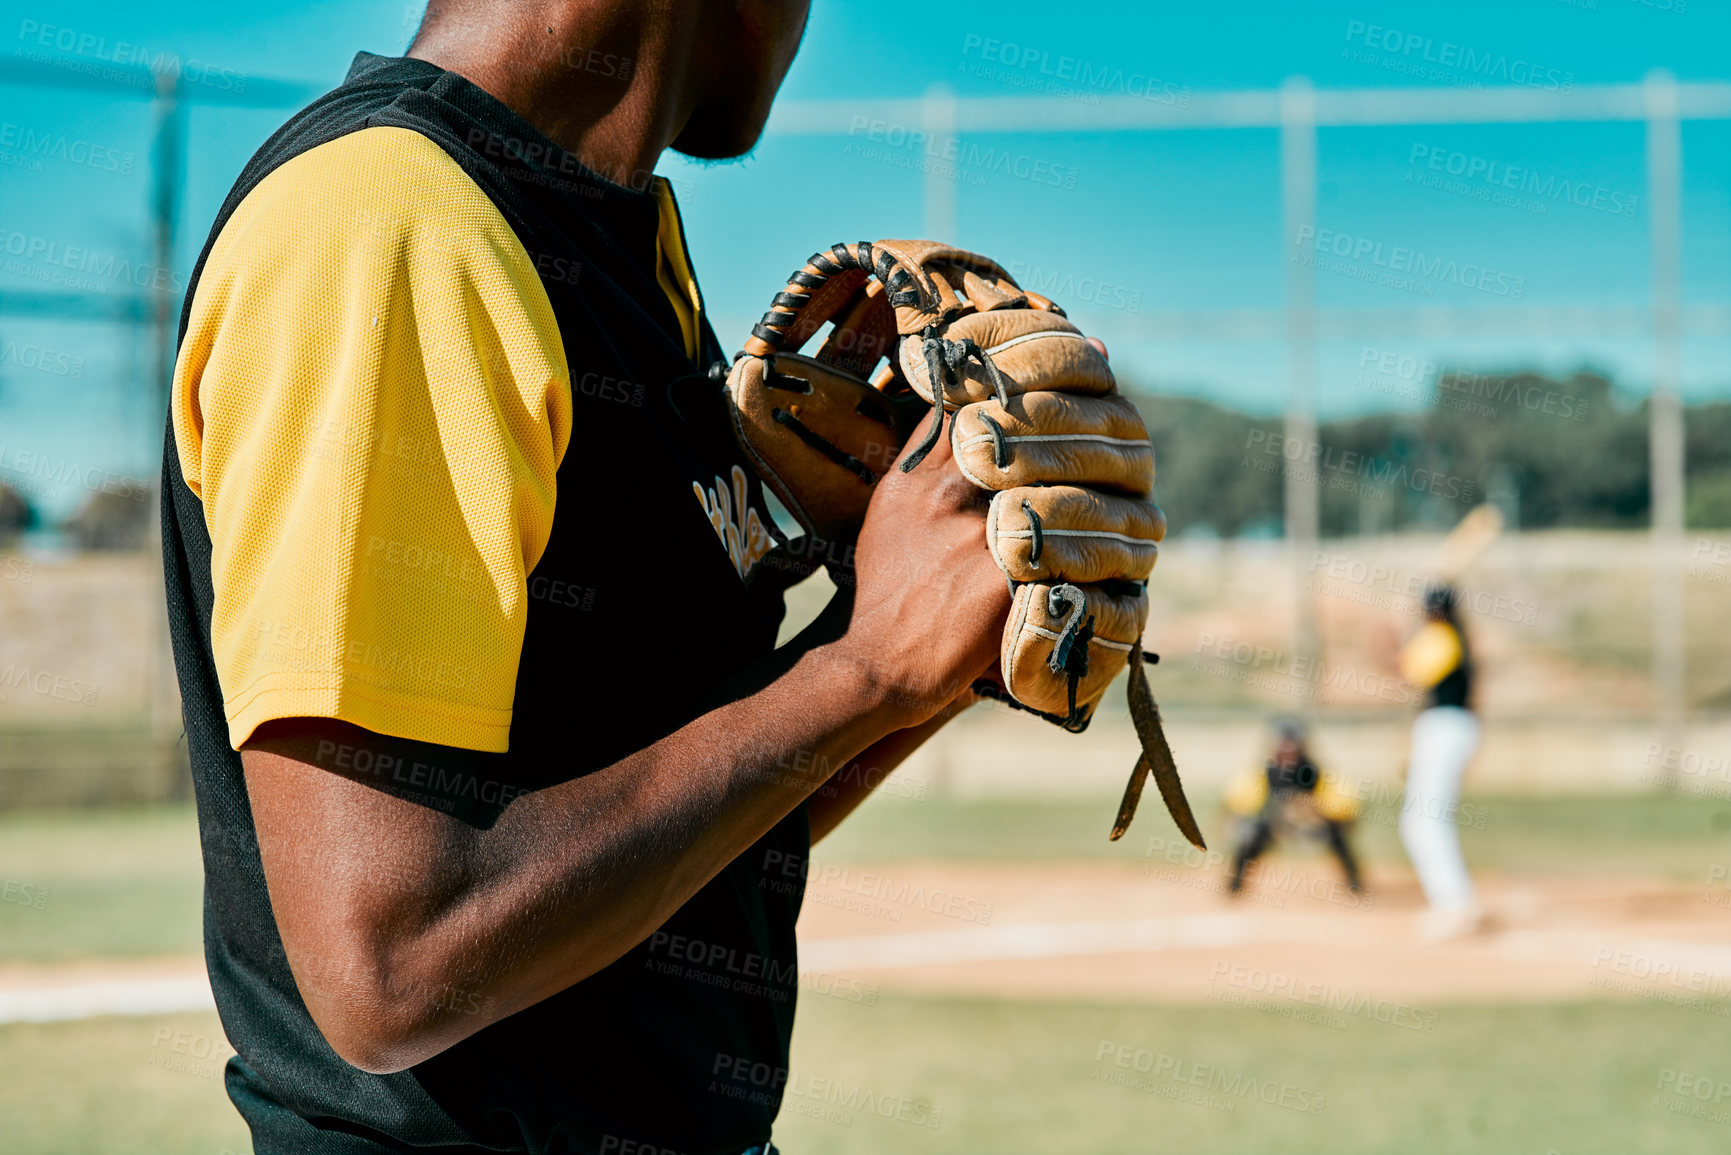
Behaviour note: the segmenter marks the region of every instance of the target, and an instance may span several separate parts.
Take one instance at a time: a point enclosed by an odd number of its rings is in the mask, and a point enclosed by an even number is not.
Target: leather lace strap
[[[1147,778],[1151,775],[1177,827],[1192,845],[1205,851],[1206,845],[1184,793],[1179,776],[1143,666],[1147,659],[1139,640],[1134,644],[1129,661],[1128,702],[1130,712],[1142,749],[1131,772],[1109,839],[1115,841],[1121,838],[1133,819]]]

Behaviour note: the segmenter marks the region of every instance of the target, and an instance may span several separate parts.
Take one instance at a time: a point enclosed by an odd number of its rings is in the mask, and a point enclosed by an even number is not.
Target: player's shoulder
[[[408,128],[373,125],[315,145],[281,162],[247,193],[224,226],[211,252],[210,261],[219,266],[238,258],[272,252],[308,256],[339,250],[351,254],[401,257],[409,253],[443,253],[452,258],[487,254],[496,259],[516,260],[522,249],[498,208],[450,154],[431,138]]]
[[[1414,640],[1423,644],[1446,647],[1459,644],[1461,636],[1459,630],[1450,622],[1439,620],[1427,621],[1417,633]]]

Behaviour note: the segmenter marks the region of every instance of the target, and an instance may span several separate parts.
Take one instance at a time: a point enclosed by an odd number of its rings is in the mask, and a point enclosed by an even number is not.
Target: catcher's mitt
[[[1154,474],[1153,450],[1140,414],[1121,394],[1105,358],[1050,300],[1018,287],[1005,269],[983,256],[929,241],[879,241],[837,246],[814,255],[777,296],[733,366],[727,383],[736,435],[763,478],[810,534],[834,541],[856,534],[875,482],[896,458],[924,407],[937,410],[923,442],[903,458],[903,470],[916,468],[939,438],[947,412],[956,465],[971,482],[993,493],[987,519],[987,542],[1014,595],[1001,649],[1003,688],[982,680],[973,689],[1077,732],[1085,729],[1109,683],[1128,664],[1130,712],[1143,747],[1110,838],[1123,836],[1150,770],[1180,830],[1199,847],[1202,839],[1184,795],[1146,678],[1140,640],[1149,614],[1145,586],[1166,528],[1163,514],[1149,500]],[[814,357],[797,352],[827,322],[834,326]]]

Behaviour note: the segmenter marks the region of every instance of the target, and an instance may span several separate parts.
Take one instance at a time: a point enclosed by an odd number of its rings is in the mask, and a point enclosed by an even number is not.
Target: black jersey
[[[722,357],[688,267],[670,190],[657,179],[634,188],[590,171],[484,90],[426,62],[360,54],[343,84],[296,115],[251,159],[217,217],[188,289],[164,470],[163,532],[169,607],[204,849],[206,958],[218,1008],[235,1049],[226,1082],[262,1153],[596,1152],[640,1147],[722,1155],[768,1139],[782,1080],[746,1089],[717,1069],[786,1069],[797,985],[794,926],[803,891],[764,862],[800,861],[810,846],[803,805],[689,900],[654,936],[599,973],[401,1073],[379,1077],[349,1066],[328,1047],[301,1000],[272,915],[238,751],[254,725],[274,717],[331,717],[465,754],[450,765],[394,766],[381,786],[481,825],[521,795],[590,772],[654,743],[711,708],[718,684],[772,650],[783,609],[780,588],[753,567],[766,548],[763,497],[732,437],[710,367]],[[655,637],[645,637],[645,607],[656,607]],[[681,636],[704,657],[684,664]],[[460,1009],[475,995],[439,991]]]

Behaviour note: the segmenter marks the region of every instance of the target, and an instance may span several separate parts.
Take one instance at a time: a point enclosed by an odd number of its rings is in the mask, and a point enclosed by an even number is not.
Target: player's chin
[[[674,150],[693,159],[721,161],[743,157],[754,149],[761,137],[767,120],[768,110],[767,102],[761,110],[736,106],[702,106],[694,113],[671,145]]]

